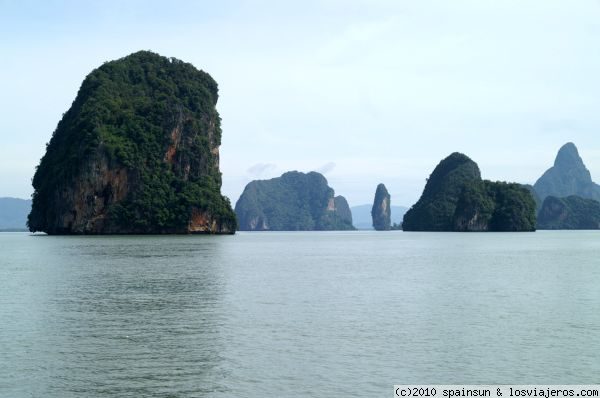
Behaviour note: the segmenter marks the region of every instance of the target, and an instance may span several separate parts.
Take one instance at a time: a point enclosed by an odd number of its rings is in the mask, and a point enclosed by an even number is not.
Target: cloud
[[[247,169],[247,173],[251,174],[253,176],[258,177],[266,173],[266,172],[273,171],[277,167],[275,164],[271,163],[258,163],[253,165]]]
[[[330,172],[336,167],[336,163],[332,162],[329,162],[320,167],[315,170],[316,171],[322,174],[326,174]]]

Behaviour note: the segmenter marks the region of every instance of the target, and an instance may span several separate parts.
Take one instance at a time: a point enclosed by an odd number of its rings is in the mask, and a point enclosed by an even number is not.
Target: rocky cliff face
[[[32,210],[28,219],[29,230],[58,234],[197,233],[235,233],[236,219],[228,200],[220,194],[221,178],[219,169],[220,119],[215,107],[218,96],[217,83],[207,74],[184,62],[144,51],[104,64],[86,77],[73,104],[59,123],[33,178],[34,191]]]
[[[305,173],[294,171],[284,174],[280,177],[267,180],[258,180],[248,183],[234,208],[238,218],[240,230],[251,231],[340,230],[349,230],[354,229],[352,225],[352,215],[347,202],[342,196],[334,196],[334,190],[328,186],[327,181],[321,174],[315,172]]]
[[[477,164],[463,154],[453,153],[439,163],[430,176],[420,199],[405,215],[402,228],[406,231],[535,231],[535,202],[529,191],[518,184],[486,181],[482,180]]]
[[[89,159],[82,161],[78,176],[73,178],[66,184],[51,192],[53,208],[47,210],[47,217],[44,226],[34,224],[35,219],[29,222],[35,229],[54,234],[74,234],[93,233],[98,234],[103,232],[112,233],[118,232],[118,227],[110,224],[108,209],[113,205],[123,200],[128,194],[130,187],[130,181],[134,178],[126,168],[116,165],[111,165],[107,157],[95,152]],[[34,206],[32,213],[44,205],[34,198]]]
[[[381,183],[377,186],[375,194],[374,201],[371,212],[373,229],[381,231],[391,229],[391,211],[390,200],[391,198],[384,184]]]
[[[537,181],[533,186],[542,203],[547,196],[564,197],[575,195],[585,198],[600,200],[600,186],[594,183],[589,172],[578,153],[576,146],[572,143],[566,143],[559,151],[554,162],[554,166],[547,170]]]
[[[570,196],[563,198],[559,198],[552,196],[547,196],[538,215],[538,229],[600,229],[600,202],[592,199],[586,199],[576,196]]]
[[[334,197],[334,207],[333,211],[334,211],[336,215],[343,223],[348,224],[352,226],[352,213],[349,205],[345,197],[339,195]],[[352,229],[354,228],[347,228]]]

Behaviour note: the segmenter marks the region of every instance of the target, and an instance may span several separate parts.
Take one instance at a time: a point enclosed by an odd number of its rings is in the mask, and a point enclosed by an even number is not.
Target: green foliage
[[[459,196],[454,213],[452,217],[453,221],[453,230],[460,231],[485,230],[489,224],[495,209],[495,204],[493,199],[489,194],[483,181],[479,179],[475,179],[465,181],[461,194]]]
[[[495,231],[535,231],[536,227],[536,204],[533,196],[528,189],[517,183],[493,182],[485,180],[484,182],[488,195],[494,204],[494,208],[490,222],[490,230]]]
[[[454,216],[457,204],[463,191],[465,184],[472,181],[481,179],[479,170],[476,164],[466,156],[455,152],[440,162],[436,167],[428,179],[422,196],[419,200],[404,216],[403,225],[403,230],[426,231],[449,231],[454,230]]]
[[[530,192],[519,184],[481,180],[479,169],[475,162],[464,155],[457,153],[453,153],[435,168],[427,183],[421,198],[404,216],[403,230],[423,231],[535,231],[535,202]]]
[[[83,178],[90,160],[107,159],[110,168],[125,168],[130,181],[136,182],[125,201],[111,205],[109,222],[125,229],[147,232],[181,230],[189,220],[192,208],[210,211],[231,230],[235,230],[235,217],[228,200],[220,195],[221,177],[218,167],[218,160],[210,149],[220,145],[221,136],[220,119],[215,107],[218,97],[217,83],[206,73],[198,70],[189,64],[173,58],[166,58],[147,51],[141,51],[116,61],[105,63],[86,77],[73,104],[60,121],[33,178],[34,191],[32,212],[29,217],[30,230],[46,230],[59,215],[61,191],[67,190]],[[165,155],[173,140],[175,128],[180,135],[177,152],[171,161],[166,160]]]
[[[346,230],[353,229],[350,209],[345,199],[338,197],[334,198],[334,191],[327,185],[327,181],[321,174],[314,172],[305,174],[295,171],[284,173],[281,177],[268,180],[260,180],[249,182],[236,205],[235,209],[241,230],[272,230],[276,231],[315,230]],[[327,209],[330,199],[334,201],[335,212]]]
[[[522,187],[528,190],[531,194],[534,200],[536,207],[536,215],[540,209],[542,205],[542,202],[540,197],[535,189],[532,185],[528,184],[521,184]]]
[[[587,199],[573,195],[563,198],[559,198],[552,196],[547,196],[538,215],[538,228],[543,229],[600,229],[600,202],[592,199]]]

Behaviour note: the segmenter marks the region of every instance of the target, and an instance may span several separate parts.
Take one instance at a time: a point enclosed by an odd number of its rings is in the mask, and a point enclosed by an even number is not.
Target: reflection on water
[[[597,256],[600,251],[598,232],[540,232],[533,234],[466,234],[345,232],[341,233],[240,233],[234,236],[47,237],[0,233],[0,397],[232,397],[268,397],[383,396],[391,394],[393,384],[419,383],[522,384],[595,384],[600,373],[600,277]]]
[[[11,396],[129,396],[189,396],[222,389],[222,380],[227,376],[219,366],[222,344],[219,333],[223,323],[222,308],[223,280],[219,265],[221,259],[219,238],[208,239],[186,237],[164,238],[156,237],[120,238],[1,236],[1,241],[7,246],[26,244],[27,248],[3,267],[3,274],[9,273],[13,291],[1,290],[1,308],[11,310],[0,337],[2,352],[7,354],[8,369],[3,368],[0,387],[10,388]]]

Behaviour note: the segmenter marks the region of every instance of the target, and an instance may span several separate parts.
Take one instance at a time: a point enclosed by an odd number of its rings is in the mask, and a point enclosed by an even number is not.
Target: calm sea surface
[[[600,384],[600,231],[486,234],[374,232],[244,233],[229,236],[107,237],[53,237],[14,233],[0,233],[0,397],[336,397],[387,397],[393,395],[393,384],[426,383],[449,384]]]

